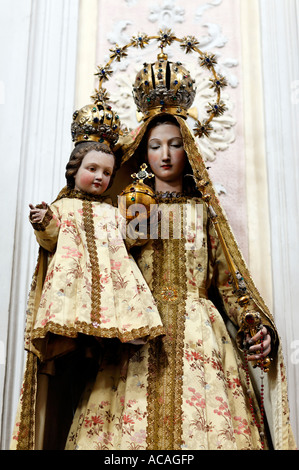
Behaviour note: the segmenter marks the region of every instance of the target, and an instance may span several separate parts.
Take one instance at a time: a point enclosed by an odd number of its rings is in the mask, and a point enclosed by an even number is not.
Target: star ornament
[[[167,45],[171,45],[174,40],[175,40],[175,36],[170,29],[167,30],[160,30],[158,39],[161,43],[161,47],[165,47]]]
[[[193,36],[188,36],[183,38],[181,43],[180,46],[186,53],[192,52],[197,45],[199,45],[199,43],[195,37]]]
[[[125,50],[127,48],[123,47],[124,48],[119,47],[116,43],[116,47],[113,49],[109,49],[112,54],[111,53],[110,58],[114,60],[115,58],[119,63],[122,58],[127,56],[127,54]]]
[[[109,94],[105,88],[98,89],[100,90],[95,89],[95,94],[91,96],[91,98],[95,103],[95,104],[104,102],[105,104],[108,100],[109,102]]]
[[[142,50],[149,42],[149,36],[144,33],[139,34],[135,37],[134,35],[131,39],[131,42],[133,46],[138,48],[139,46]]]
[[[200,138],[203,136],[209,137],[211,132],[213,129],[210,125],[209,123],[205,122],[201,123],[200,121],[197,121],[195,128],[193,129],[194,133],[195,136]]]
[[[215,79],[210,79],[211,84],[210,88],[214,88],[215,91],[219,91],[220,89],[225,87],[228,85],[227,81],[225,77],[220,76]]]
[[[209,103],[210,108],[209,108],[207,112],[213,114],[216,116],[223,115],[224,113],[227,109],[224,103],[222,102],[218,103],[214,103],[214,104]]]
[[[99,77],[100,80],[104,80],[105,81],[109,80],[110,76],[113,72],[110,68],[109,70],[109,66],[105,65],[107,66],[97,66],[97,68],[98,72],[95,75]]]
[[[200,62],[200,66],[205,67],[209,69],[213,67],[217,64],[216,56],[213,54],[206,54],[208,53],[204,54],[199,58]]]

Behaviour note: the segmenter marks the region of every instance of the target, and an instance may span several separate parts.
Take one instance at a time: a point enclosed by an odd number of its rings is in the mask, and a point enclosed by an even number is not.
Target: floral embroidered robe
[[[33,224],[36,237],[40,245],[39,257],[28,300],[25,335],[25,348],[28,352],[27,361],[12,441],[11,448],[23,449],[62,448],[71,422],[71,413],[84,382],[90,374],[90,357],[95,368],[105,342],[118,343],[134,343],[165,334],[161,319],[151,292],[134,260],[128,253],[122,234],[122,219],[117,209],[107,202],[73,190],[62,190],[63,196],[50,205],[41,224]]]
[[[261,439],[259,428],[254,422],[249,403],[249,392],[253,398],[256,420],[260,423],[259,403],[251,383],[247,384],[242,354],[235,341],[240,319],[240,311],[236,303],[225,258],[218,239],[200,199],[163,199],[162,218],[175,218],[173,227],[182,227],[184,235],[176,237],[171,229],[169,235],[148,241],[136,256],[138,264],[156,300],[167,336],[157,338],[123,355],[123,360],[116,364],[108,358],[102,364],[95,381],[88,386],[77,410],[67,442],[66,449],[140,450],[261,449]],[[260,311],[263,321],[271,330],[273,351],[276,339],[275,327],[267,317]],[[184,207],[196,213],[195,219],[184,216]],[[213,302],[208,298],[213,289],[219,298]],[[172,217],[169,211],[169,203],[179,209],[179,214],[175,209]],[[235,330],[230,333],[226,323],[235,325]],[[252,301],[250,308],[256,311],[260,309]],[[288,427],[287,413],[285,413],[285,421],[282,425]]]
[[[42,248],[50,253],[48,267],[38,308],[28,312],[27,331],[27,347],[33,349],[41,359],[49,358],[47,350],[47,334],[50,333],[71,338],[77,337],[78,333],[107,338],[117,338],[124,342],[146,337],[155,337],[163,332],[161,319],[150,291],[133,259],[128,254],[121,231],[122,219],[117,209],[110,204],[80,197],[80,193],[75,192],[76,198],[65,197],[55,202],[49,207],[42,223],[34,225],[36,238]],[[60,342],[59,348],[63,348],[64,343]]]

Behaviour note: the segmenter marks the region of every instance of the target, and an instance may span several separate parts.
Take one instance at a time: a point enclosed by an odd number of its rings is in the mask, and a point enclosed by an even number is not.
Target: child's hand
[[[41,223],[47,211],[48,206],[47,205],[45,202],[42,202],[42,208],[39,208],[30,204],[29,203],[30,211],[30,220],[34,223]]]

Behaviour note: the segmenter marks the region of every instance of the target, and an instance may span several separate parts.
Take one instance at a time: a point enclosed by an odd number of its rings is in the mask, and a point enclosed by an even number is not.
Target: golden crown
[[[161,30],[157,36],[149,36],[143,33],[132,37],[130,43],[122,47],[116,46],[111,51],[110,59],[105,66],[98,66],[96,74],[99,78],[99,87],[96,92],[104,102],[108,100],[107,90],[103,87],[103,83],[109,80],[113,72],[111,65],[114,60],[118,61],[127,56],[127,52],[130,47],[145,48],[151,40],[157,40],[161,51],[156,62],[149,64],[145,63],[137,75],[133,88],[133,96],[138,109],[142,112],[144,120],[154,114],[165,112],[187,118],[188,110],[192,104],[196,93],[195,83],[190,74],[180,62],[169,62],[164,51],[164,47],[172,45],[175,41],[179,43],[182,50],[187,54],[194,52],[199,53],[199,66],[207,69],[212,75],[210,88],[214,89],[216,97],[214,102],[207,104],[207,116],[202,121],[196,120],[194,131],[196,137],[208,136],[212,130],[210,123],[217,116],[223,114],[226,108],[221,99],[221,89],[227,85],[226,79],[217,73],[215,67],[217,63],[215,55],[202,52],[198,47],[199,43],[194,36],[189,36],[178,38],[169,30]]]
[[[105,143],[111,147],[114,147],[118,140],[121,133],[121,126],[119,116],[114,112],[110,106],[101,101],[95,96],[95,103],[87,105],[78,110],[73,113],[73,120],[71,126],[72,139],[75,144],[82,142],[96,142]]]
[[[138,72],[133,89],[133,96],[139,112],[142,112],[145,118],[156,112],[167,111],[173,114],[181,115],[183,117],[187,117],[187,111],[191,106],[194,100],[196,91],[195,82],[181,62],[177,62],[173,63],[168,61],[166,55],[162,56],[155,63],[151,64],[144,63],[142,70]]]

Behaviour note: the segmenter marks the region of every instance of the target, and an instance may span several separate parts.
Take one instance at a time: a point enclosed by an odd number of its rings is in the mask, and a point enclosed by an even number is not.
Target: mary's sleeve
[[[208,279],[210,291],[214,292],[222,310],[237,328],[240,329],[244,313],[243,307],[239,305],[238,300],[239,296],[235,289],[223,248],[213,224],[211,220],[208,221],[208,248],[209,256]],[[273,352],[275,349],[275,345],[277,338],[276,328],[272,321],[257,303],[249,293],[249,300],[246,306],[246,312],[258,313],[261,319],[261,323],[266,326],[272,337]],[[240,347],[243,338],[240,330],[237,336],[238,343]]]

